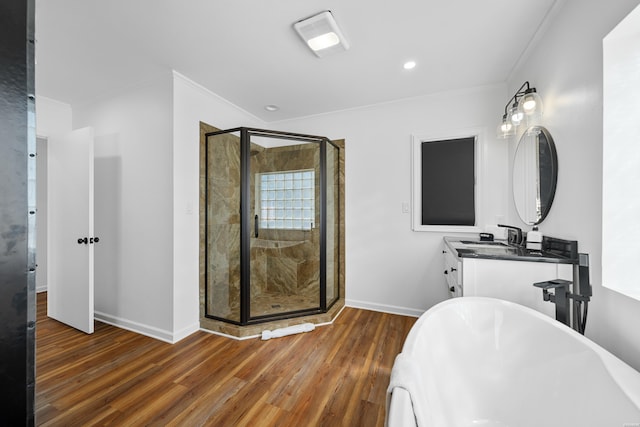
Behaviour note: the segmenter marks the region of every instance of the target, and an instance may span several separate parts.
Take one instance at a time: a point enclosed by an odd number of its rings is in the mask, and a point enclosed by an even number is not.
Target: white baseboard
[[[393,314],[403,315],[407,316],[416,317],[420,317],[425,311],[411,308],[388,305],[354,300],[350,299],[346,299],[345,304],[350,307],[369,310]]]
[[[199,329],[199,325],[195,324],[174,333],[151,326],[110,315],[96,311],[94,313],[94,319],[111,325],[143,335],[169,343],[174,344]]]
[[[198,331],[200,328],[199,323],[196,323],[173,333],[173,339],[172,343],[176,343],[181,340],[185,338],[193,333]]]

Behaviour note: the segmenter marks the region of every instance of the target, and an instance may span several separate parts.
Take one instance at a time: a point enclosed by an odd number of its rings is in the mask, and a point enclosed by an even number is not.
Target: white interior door
[[[36,141],[36,150],[37,154],[36,161],[37,178],[36,185],[36,204],[37,208],[36,231],[37,263],[36,278],[36,292],[47,291],[47,234],[47,219],[48,215],[47,210],[47,201],[48,197],[47,182],[47,139],[38,137]]]
[[[48,276],[48,315],[61,322],[87,333],[93,333],[94,329],[94,214],[93,210],[94,202],[93,194],[94,178],[94,132],[92,128],[82,128],[60,137],[51,137],[48,141]]]

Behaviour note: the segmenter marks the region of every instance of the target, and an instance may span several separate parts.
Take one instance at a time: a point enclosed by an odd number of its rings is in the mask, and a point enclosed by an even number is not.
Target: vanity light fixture
[[[531,87],[527,80],[510,99],[505,106],[502,120],[498,128],[498,138],[506,138],[515,135],[517,128],[523,121],[527,123],[532,122],[541,117],[543,105],[540,97],[535,88]]]
[[[303,40],[316,56],[321,57],[333,53],[350,49],[349,45],[343,34],[339,28],[331,12],[327,10],[305,19],[299,21],[293,24],[294,28]]]

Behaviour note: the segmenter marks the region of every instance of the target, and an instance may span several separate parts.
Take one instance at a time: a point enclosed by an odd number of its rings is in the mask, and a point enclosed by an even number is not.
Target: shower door
[[[324,312],[339,298],[339,174],[338,150],[327,138],[245,128],[239,128],[207,134],[206,146],[205,235],[205,316],[242,325]]]
[[[321,231],[320,158],[320,143],[316,141],[307,142],[278,135],[264,135],[250,134],[250,201],[251,222],[250,245],[250,267],[249,318],[255,319],[312,310],[320,311]]]

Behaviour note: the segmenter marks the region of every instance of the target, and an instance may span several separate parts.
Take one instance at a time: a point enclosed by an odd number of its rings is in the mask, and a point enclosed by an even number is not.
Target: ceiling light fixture
[[[344,36],[338,27],[337,24],[330,11],[324,11],[315,15],[297,22],[293,24],[294,28],[307,45],[314,53],[317,57],[322,57],[328,54],[350,49],[349,45]]]
[[[414,61],[408,61],[403,64],[404,69],[409,70],[415,68],[416,64],[416,62]]]
[[[510,99],[505,106],[503,116],[497,132],[499,138],[507,138],[516,134],[517,127],[521,124],[530,125],[540,119],[542,115],[543,106],[541,97],[537,93],[535,88],[531,87],[527,80]]]
[[[270,112],[274,112],[279,110],[279,107],[275,105],[271,104],[264,106],[264,109]]]

